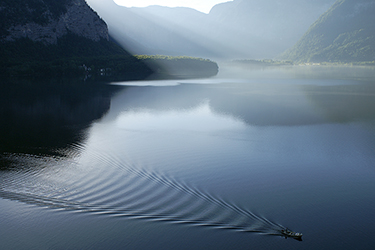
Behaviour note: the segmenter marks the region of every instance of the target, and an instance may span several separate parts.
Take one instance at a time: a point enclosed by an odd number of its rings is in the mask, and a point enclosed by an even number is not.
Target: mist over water
[[[370,248],[375,245],[370,236],[375,230],[370,218],[373,218],[375,127],[373,71],[369,68],[322,68],[276,67],[245,71],[238,68],[223,68],[217,77],[208,79],[152,81],[113,83],[88,90],[84,87],[77,87],[74,97],[63,89],[50,90],[44,85],[27,100],[7,85],[1,116],[7,119],[2,128],[0,191],[2,244],[10,249],[41,248],[56,248],[167,249],[289,249],[323,249]],[[279,231],[286,227],[304,234],[302,242],[282,238]],[[96,111],[88,113],[94,106]]]
[[[152,6],[141,8],[127,8],[116,4],[111,0],[88,0],[88,4],[105,20],[108,25],[110,34],[116,41],[133,54],[157,54],[177,56],[193,56],[214,59],[257,59],[274,58],[293,46],[316,20],[322,14],[333,4],[336,0],[286,0],[282,1],[268,0],[243,0],[229,1],[215,5],[208,14],[200,12],[194,9],[181,7],[175,8],[160,6]]]
[[[189,8],[154,6],[143,8],[127,8],[118,6],[113,0],[86,0],[104,22],[91,12],[98,26],[82,17],[80,9],[88,7],[79,1],[64,3],[67,13],[55,18],[59,25],[70,18],[79,18],[78,37],[96,35],[113,40],[148,66],[145,73],[149,78],[143,81],[108,82],[104,79],[117,79],[115,66],[97,66],[113,57],[94,58],[109,44],[102,40],[97,50],[84,39],[74,39],[86,44],[85,50],[94,51],[93,58],[83,58],[79,51],[67,49],[72,33],[47,49],[40,58],[31,58],[40,45],[22,40],[7,44],[16,53],[3,49],[8,60],[3,60],[10,78],[0,80],[0,249],[273,249],[375,249],[375,209],[375,67],[332,66],[333,63],[374,64],[371,4],[366,0],[236,0],[216,5],[208,14]],[[9,20],[4,38],[38,35],[22,33],[22,28],[42,21],[39,31],[56,34],[64,31],[50,28],[53,16],[39,1],[34,12],[17,21]],[[47,57],[49,48],[62,56],[50,64],[52,71],[61,68],[62,75],[72,73],[66,68],[85,70],[85,79],[28,79],[14,77],[16,71],[34,75],[34,70],[53,74],[36,61]],[[285,238],[286,229],[303,234],[303,242]],[[217,73],[217,64],[209,60],[217,61],[220,66],[218,76],[203,79],[169,80],[173,78],[211,76]],[[1,4],[0,9],[12,17],[13,4]],[[17,44],[26,44],[24,51],[31,50],[17,59]],[[43,10],[50,18],[36,18],[34,14]],[[267,58],[291,60],[305,65],[293,65],[293,61],[273,61]],[[99,61],[93,65],[81,64],[80,60]],[[137,71],[144,67],[137,63],[130,67]],[[60,48],[70,53],[58,53]],[[68,54],[78,57],[68,59]]]

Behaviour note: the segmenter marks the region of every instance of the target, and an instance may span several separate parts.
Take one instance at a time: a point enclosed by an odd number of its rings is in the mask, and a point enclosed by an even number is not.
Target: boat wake
[[[71,210],[87,213],[117,217],[137,218],[156,221],[164,221],[172,223],[181,223],[225,229],[230,229],[243,232],[254,232],[269,235],[285,236],[286,227],[270,221],[247,210],[182,183],[169,177],[137,168],[121,161],[115,157],[96,153],[95,157],[83,158],[91,160],[86,161],[79,157],[74,159],[43,157],[38,157],[27,155],[13,157],[12,161],[18,166],[29,164],[27,170],[18,169],[1,172],[0,197],[39,206],[47,207],[52,209]],[[42,167],[45,165],[54,165],[55,167]],[[36,166],[30,168],[30,163]]]

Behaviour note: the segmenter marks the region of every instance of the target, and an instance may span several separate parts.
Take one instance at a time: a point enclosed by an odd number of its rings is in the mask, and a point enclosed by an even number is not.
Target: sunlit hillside
[[[289,51],[284,56],[286,59],[305,62],[352,62],[375,61],[375,1],[369,0],[338,0],[330,9],[315,22],[297,44]]]

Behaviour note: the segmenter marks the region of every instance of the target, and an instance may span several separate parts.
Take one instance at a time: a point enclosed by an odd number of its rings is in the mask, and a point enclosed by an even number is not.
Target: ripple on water
[[[6,199],[16,200],[30,204],[47,207],[53,209],[72,210],[82,212],[118,217],[128,217],[162,221],[168,221],[172,223],[181,223],[250,232],[255,232],[272,235],[280,235],[280,230],[285,227],[272,222],[249,211],[211,195],[187,184],[168,176],[146,170],[113,155],[91,149],[90,153],[86,152],[72,154],[74,157],[56,158],[26,155],[8,156],[17,164],[31,164],[37,166],[54,165],[59,167],[33,168],[25,168],[10,171],[1,174],[0,196]],[[84,147],[76,145],[78,149],[82,151]]]

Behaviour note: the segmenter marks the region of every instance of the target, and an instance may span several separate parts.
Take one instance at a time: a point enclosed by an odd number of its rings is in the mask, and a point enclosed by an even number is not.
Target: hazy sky
[[[219,3],[226,2],[230,1],[228,0],[113,0],[119,5],[120,5],[128,7],[145,7],[151,5],[158,5],[172,7],[188,7],[193,8],[205,13],[209,13],[209,12],[213,6]]]

